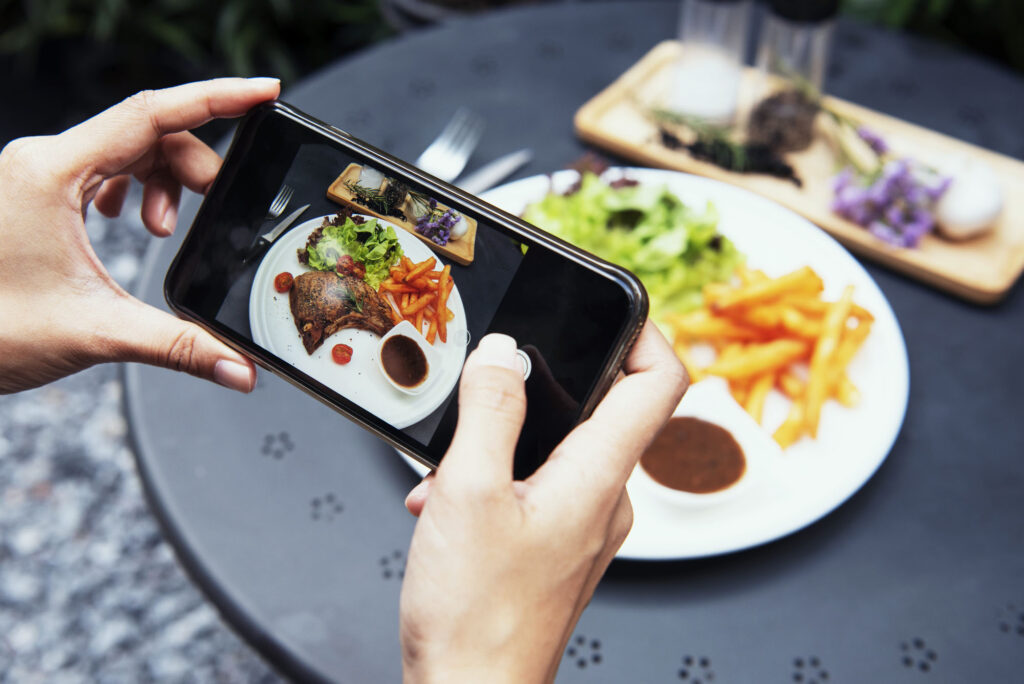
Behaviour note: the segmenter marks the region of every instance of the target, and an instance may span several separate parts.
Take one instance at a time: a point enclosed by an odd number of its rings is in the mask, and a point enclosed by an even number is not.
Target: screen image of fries
[[[808,266],[773,279],[760,271],[739,267],[737,285],[713,284],[705,287],[703,308],[667,317],[666,321],[673,334],[675,351],[695,382],[710,374],[725,378],[734,397],[756,421],[762,424],[765,399],[774,387],[792,402],[785,419],[772,436],[785,449],[805,435],[816,438],[823,404],[830,398],[849,408],[859,402],[859,392],[845,371],[871,330],[873,315],[853,301],[854,288],[848,285],[836,301],[823,300],[823,280]],[[708,343],[718,352],[712,364],[703,367],[694,361],[693,344]]]
[[[403,256],[400,263],[390,268],[390,276],[382,282],[379,292],[392,306],[392,318],[396,324],[406,320],[413,324],[432,345],[438,337],[443,342],[447,342],[447,324],[454,318],[454,314],[447,306],[448,299],[454,284],[450,271],[450,264],[438,270],[433,270],[437,264],[436,258],[429,258],[417,264]]]

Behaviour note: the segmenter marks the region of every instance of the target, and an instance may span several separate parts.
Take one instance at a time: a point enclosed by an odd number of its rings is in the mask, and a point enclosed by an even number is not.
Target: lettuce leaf
[[[314,245],[306,247],[308,265],[312,268],[324,271],[334,270],[340,256],[347,254],[365,266],[366,272],[365,280],[370,287],[378,289],[381,283],[389,274],[390,268],[404,256],[395,231],[392,226],[381,225],[376,219],[370,219],[361,224],[355,223],[351,217],[345,217],[344,223],[329,222],[323,227],[321,236]]]
[[[686,205],[664,186],[642,185],[613,188],[591,172],[581,178],[579,190],[568,196],[550,193],[540,201],[527,207],[523,219],[563,239],[604,259],[629,269],[641,279],[650,296],[652,317],[656,319],[669,312],[681,312],[701,306],[703,286],[710,282],[727,282],[744,258],[731,242],[717,231],[718,213],[710,202],[702,211]]]

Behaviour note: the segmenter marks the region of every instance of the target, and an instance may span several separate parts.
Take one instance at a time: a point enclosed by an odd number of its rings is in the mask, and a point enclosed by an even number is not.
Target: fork
[[[293,195],[294,191],[291,186],[284,184],[279,190],[268,208],[267,214],[264,220],[266,221],[278,218],[283,212],[289,203]]]
[[[446,182],[454,180],[462,171],[480,139],[485,122],[479,116],[467,109],[460,107],[438,137],[425,149],[415,162],[416,166]]]

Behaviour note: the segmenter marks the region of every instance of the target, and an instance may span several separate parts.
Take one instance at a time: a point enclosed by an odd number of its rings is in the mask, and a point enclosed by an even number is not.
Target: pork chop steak
[[[387,333],[394,325],[389,304],[361,279],[348,275],[339,275],[332,271],[312,271],[297,276],[289,293],[290,308],[297,328],[307,353],[311,354],[324,343],[327,337],[344,328],[354,328],[367,330],[381,336]]]

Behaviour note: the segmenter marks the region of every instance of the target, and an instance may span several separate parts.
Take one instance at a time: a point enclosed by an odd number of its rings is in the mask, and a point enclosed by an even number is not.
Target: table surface
[[[911,363],[911,397],[902,433],[885,464],[858,494],[825,519],[785,539],[749,551],[700,561],[613,564],[578,626],[559,673],[559,681],[893,681],[1011,681],[1024,669],[1024,422],[1018,417],[1024,366],[1011,362],[1024,328],[1024,301],[1019,284],[999,306],[980,309],[868,264],[902,324]],[[399,681],[398,597],[413,520],[402,507],[403,496],[417,479],[386,445],[265,372],[252,396],[243,396],[163,370],[132,365],[126,369],[127,403],[140,469],[151,503],[191,575],[239,631],[286,674],[302,680]],[[533,147],[536,157],[520,176],[560,169],[584,151],[571,130],[574,111],[676,28],[675,3],[627,2],[521,9],[463,20],[396,39],[316,74],[285,94],[285,100],[403,158],[414,158],[460,104],[486,116],[487,130],[470,166],[520,147]],[[838,24],[827,87],[836,95],[1017,157],[1024,157],[1019,114],[1024,107],[1024,80],[996,67],[939,46],[850,23]],[[162,306],[161,282],[181,234],[151,249],[139,295]],[[181,211],[187,226],[198,205],[193,196]]]

